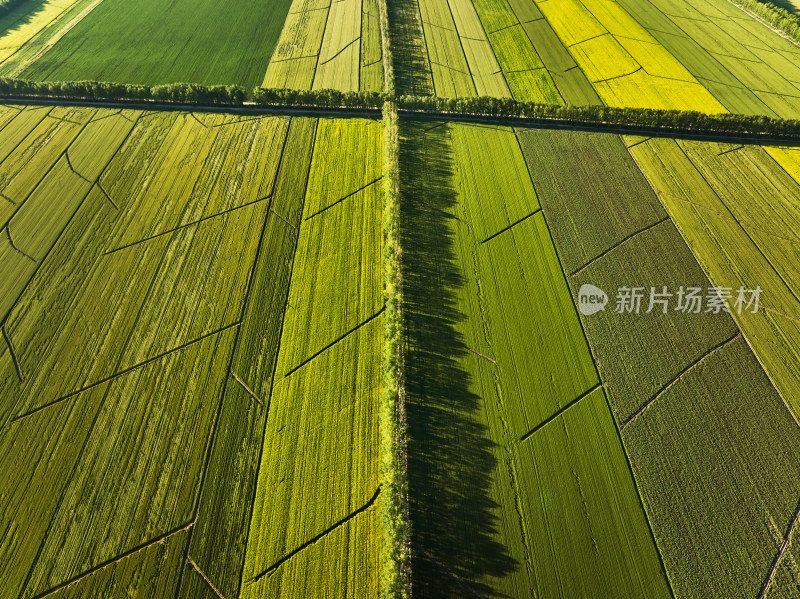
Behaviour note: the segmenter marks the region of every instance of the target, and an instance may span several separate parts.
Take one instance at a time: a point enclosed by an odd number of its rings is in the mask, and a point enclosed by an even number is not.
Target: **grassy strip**
[[[384,534],[384,549],[382,597],[410,597],[410,527],[408,507],[408,481],[406,447],[406,424],[404,400],[404,357],[402,349],[402,306],[401,252],[398,223],[399,201],[398,132],[398,118],[396,104],[386,101],[383,111],[384,133],[384,207],[383,212],[384,246],[385,335],[383,355],[384,367],[384,385],[380,407],[380,435],[382,463],[382,484],[384,500],[382,504],[382,523]]]

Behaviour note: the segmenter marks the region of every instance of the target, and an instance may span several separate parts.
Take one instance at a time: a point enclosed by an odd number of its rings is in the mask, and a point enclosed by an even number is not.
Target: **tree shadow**
[[[0,10],[0,37],[13,33],[26,24],[32,21],[39,12],[46,10],[47,0],[27,0],[9,9]],[[3,44],[0,39],[0,47],[7,47],[7,44]]]
[[[781,8],[792,14],[796,14],[800,13],[800,7],[792,1],[788,0],[771,0],[769,1],[777,7]]]
[[[470,390],[470,375],[462,366],[469,355],[456,327],[465,317],[456,302],[456,292],[464,283],[456,258],[451,217],[456,202],[448,128],[428,123],[401,121],[400,136],[401,209],[400,226],[403,254],[404,303],[407,335],[406,360],[406,399],[408,430],[409,504],[414,548],[412,563],[412,594],[417,597],[499,596],[486,582],[486,578],[506,575],[518,566],[498,540],[497,503],[491,498],[490,487],[497,464],[481,408],[483,399]],[[455,577],[462,579],[474,593],[470,593]]]
[[[397,0],[388,3],[388,14],[396,90],[398,95],[434,95],[432,77],[427,59],[424,37],[419,18],[418,4],[416,0]]]

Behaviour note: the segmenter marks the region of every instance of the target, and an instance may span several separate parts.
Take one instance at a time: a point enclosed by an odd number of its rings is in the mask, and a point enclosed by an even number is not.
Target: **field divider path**
[[[384,176],[381,176],[366,184],[352,192],[328,205],[314,213],[304,218],[303,220],[306,221],[318,215],[339,204],[350,197],[364,190],[378,182],[382,180]]]
[[[119,210],[119,207],[114,201],[104,188],[99,180],[95,183],[98,188],[108,200],[111,204],[116,210]]]
[[[590,260],[586,263],[570,274],[570,277],[577,275],[597,261],[637,236],[671,219],[668,215],[645,227],[630,234]]]
[[[521,442],[526,440],[538,431],[564,414],[568,410],[578,404],[581,400],[590,395],[597,390],[603,387],[603,382],[597,384],[562,407],[556,412],[528,432],[521,436],[519,440]]]
[[[496,361],[488,356],[473,349],[465,346],[465,349],[470,352],[492,363],[492,364],[496,364]]]
[[[20,248],[14,243],[12,235],[10,229],[10,220],[4,228],[5,231],[10,244],[13,249],[35,263],[38,261],[35,258]]]
[[[173,228],[156,234],[104,252],[102,255],[106,256],[114,253],[152,240],[198,224],[221,216],[271,199],[272,194],[267,196],[223,211]],[[115,207],[116,206],[107,194],[105,194]]]
[[[63,589],[68,586],[112,564],[120,561],[132,555],[157,543],[161,543],[170,537],[186,530],[191,531],[195,523],[194,519],[182,525],[145,542],[115,557],[105,561],[77,575],[46,591],[35,596],[33,599],[41,599]]]
[[[513,227],[523,222],[541,212],[542,208],[541,207],[511,224],[481,241],[478,243],[483,244],[495,238],[501,234],[509,230]]]
[[[791,537],[798,521],[800,518],[800,501],[799,501],[793,517],[789,524],[786,534],[762,586],[758,599],[765,599],[775,575],[778,566],[783,558],[784,554],[790,543]]]
[[[214,585],[205,574],[199,567],[191,558],[187,553],[186,561],[192,568],[201,578],[205,583],[210,590],[220,599],[226,599],[218,589]]]
[[[264,406],[263,402],[259,398],[247,385],[235,372],[231,371],[230,374],[235,381],[241,385],[241,386],[250,397],[256,401],[259,405]]]
[[[184,349],[207,338],[218,334],[234,327],[238,327],[241,323],[238,321],[203,335],[169,350],[163,353],[152,357],[142,362],[116,372],[109,376],[78,389],[58,398],[12,418],[9,422],[15,422],[73,397],[88,390],[108,382],[118,377],[129,373],[161,358]]]
[[[380,494],[381,486],[379,485],[373,495],[366,503],[301,545],[275,562],[265,570],[258,574],[247,583],[251,584],[256,582],[308,547],[317,542],[336,529],[345,524],[359,514],[370,508],[377,500]]]
[[[354,327],[349,330],[339,337],[306,359],[296,366],[292,368],[284,374],[284,378],[289,376],[335,345],[373,320],[377,318],[385,311],[386,308],[385,303],[378,311]]]
[[[627,419],[622,424],[623,429],[641,414],[654,402],[685,375],[721,348],[731,343],[741,336],[741,332],[737,330],[735,334],[729,338],[713,346],[674,377],[663,386],[635,412]]]

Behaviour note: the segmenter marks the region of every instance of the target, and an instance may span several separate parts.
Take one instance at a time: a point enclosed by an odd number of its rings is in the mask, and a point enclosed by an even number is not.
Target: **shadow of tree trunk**
[[[396,89],[399,95],[434,95],[434,90],[421,23],[417,0],[395,0],[388,3],[388,14]]]
[[[456,303],[456,291],[464,284],[454,249],[452,218],[456,196],[454,188],[448,127],[401,121],[400,138],[401,214],[400,231],[402,240],[404,293],[407,338],[406,377],[410,510],[414,556],[412,561],[413,595],[417,597],[469,597],[464,583],[479,596],[498,596],[485,582],[488,577],[503,576],[517,566],[498,539],[494,502],[490,495],[493,473],[497,466],[482,409],[483,399],[470,390],[470,374],[462,367],[468,353],[455,325],[466,318]]]

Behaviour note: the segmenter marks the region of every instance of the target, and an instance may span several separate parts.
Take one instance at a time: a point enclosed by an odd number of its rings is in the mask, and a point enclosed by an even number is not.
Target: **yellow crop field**
[[[724,106],[671,54],[664,48],[620,6],[606,0],[585,1],[573,0],[548,0],[538,5],[560,38],[564,41],[578,65],[586,74],[603,102],[609,106],[622,107],[693,110],[709,113],[727,112]]]

